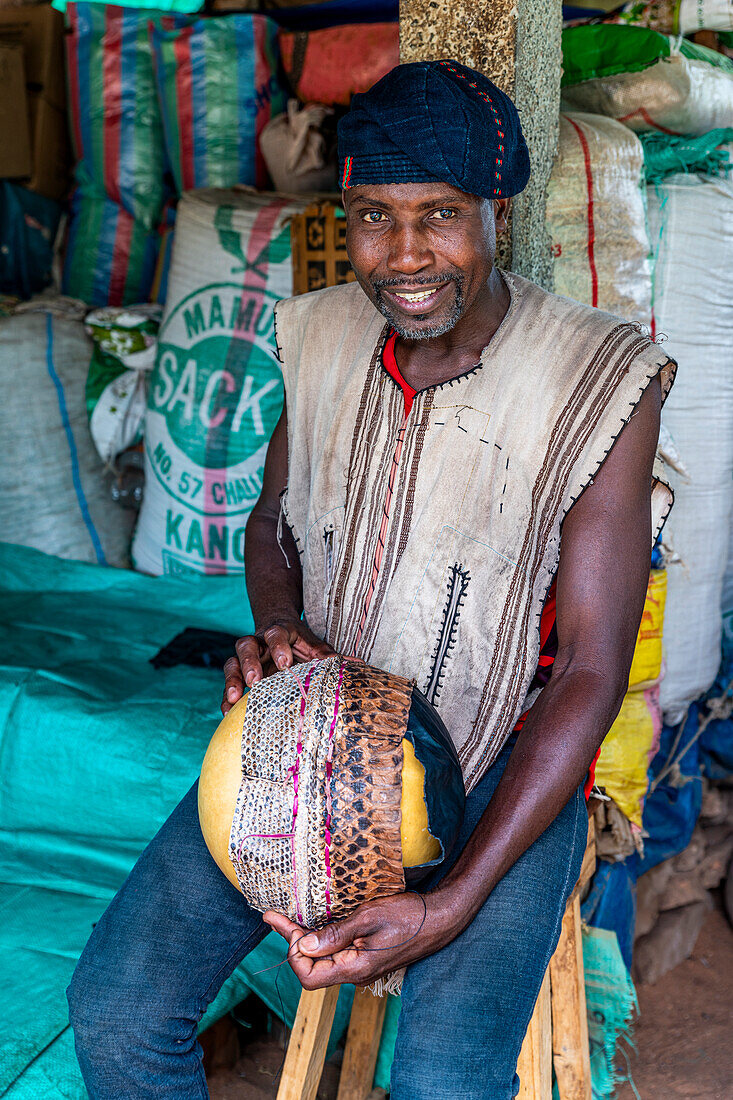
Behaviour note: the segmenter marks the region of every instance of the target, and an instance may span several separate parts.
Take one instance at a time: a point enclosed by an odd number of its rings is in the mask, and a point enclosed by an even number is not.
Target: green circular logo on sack
[[[155,369],[151,380],[149,408],[164,415],[170,438],[199,467],[221,469],[242,463],[269,439],[282,408],[283,390],[281,375],[274,360],[273,301],[267,293],[247,292],[233,284],[217,284],[189,295],[170,313],[161,330]]]

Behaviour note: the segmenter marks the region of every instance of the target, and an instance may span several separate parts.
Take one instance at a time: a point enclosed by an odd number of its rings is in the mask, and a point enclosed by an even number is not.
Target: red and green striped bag
[[[158,232],[131,216],[123,206],[104,196],[90,196],[77,189],[73,197],[63,276],[63,292],[92,305],[126,305],[148,301],[153,278],[160,238]]]
[[[67,62],[70,122],[76,160],[76,181],[88,195],[105,195],[148,229],[157,227],[164,199],[165,152],[161,117],[154,77],[151,45],[148,30],[151,12],[94,3],[70,3],[67,7]]]
[[[266,187],[267,170],[259,149],[258,136],[269,120],[286,109],[287,93],[278,76],[277,24],[261,15],[239,14],[215,18],[203,18],[181,27],[181,20],[165,16],[151,25],[157,87],[162,111],[166,149],[178,192],[205,187],[229,187],[238,183]]]

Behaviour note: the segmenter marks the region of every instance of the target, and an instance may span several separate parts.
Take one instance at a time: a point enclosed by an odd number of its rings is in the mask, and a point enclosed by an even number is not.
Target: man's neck
[[[483,352],[502,322],[510,304],[510,295],[506,283],[495,267],[484,289],[454,327],[443,335],[423,340],[408,340],[398,335],[395,347],[395,353],[400,372],[409,385],[418,390],[449,381],[471,370],[479,361]]]

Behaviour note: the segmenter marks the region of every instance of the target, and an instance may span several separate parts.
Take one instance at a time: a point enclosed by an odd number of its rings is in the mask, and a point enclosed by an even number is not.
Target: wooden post
[[[591,1082],[589,1044],[582,947],[580,897],[576,893],[565,911],[559,943],[550,963],[550,975],[552,991],[552,1035],[553,1059],[560,1100],[591,1100]]]
[[[339,994],[339,985],[322,989],[302,992],[288,1047],[276,1100],[315,1100],[323,1069],[326,1050]]]
[[[400,60],[406,62],[450,57],[485,74],[516,101],[530,153],[532,172],[528,187],[513,202],[510,237],[500,238],[496,262],[534,280],[547,289],[553,286],[551,245],[545,224],[547,186],[557,148],[559,121],[562,11],[556,0],[429,0],[400,0]]]
[[[530,1023],[521,1050],[517,1066],[517,1072],[520,1078],[520,1089],[516,1100],[552,1100],[552,1032],[550,978],[548,970],[545,975]]]
[[[366,988],[356,988],[341,1071],[337,1100],[366,1100],[371,1092],[387,1001],[387,996],[375,996]]]

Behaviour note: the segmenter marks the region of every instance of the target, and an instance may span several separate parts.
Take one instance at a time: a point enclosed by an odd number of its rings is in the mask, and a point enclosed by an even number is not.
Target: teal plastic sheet
[[[162,12],[167,12],[179,14],[190,14],[199,11],[203,6],[203,0],[162,0],[153,4],[148,0],[124,0],[124,4],[115,3],[108,6],[122,6],[126,8],[139,9],[155,14]],[[52,0],[52,6],[63,13],[67,7],[67,0]],[[103,8],[105,5],[96,2],[95,7]]]
[[[242,577],[154,577],[54,558],[26,548],[0,543],[0,999],[5,1013],[0,1046],[0,1095],[19,1100],[75,1100],[86,1097],[68,1028],[65,988],[91,929],[134,862],[137,855],[196,778],[209,739],[220,718],[221,672],[184,666],[155,671],[148,659],[187,625],[242,633],[252,629],[252,620]],[[301,988],[287,965],[269,970],[285,957],[284,941],[272,934],[255,950],[226,983],[203,1021],[209,1025],[254,990],[287,1023],[292,1023]],[[354,991],[343,990],[331,1041],[344,1032]]]

